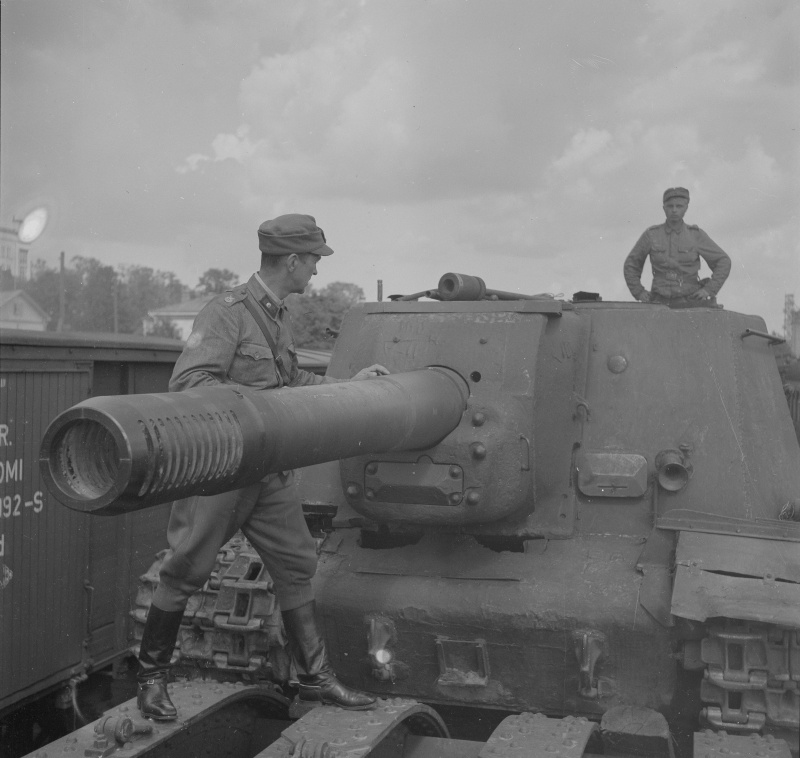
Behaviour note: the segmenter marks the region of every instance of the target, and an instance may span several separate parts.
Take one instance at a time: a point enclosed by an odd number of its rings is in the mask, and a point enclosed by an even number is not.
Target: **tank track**
[[[714,729],[739,734],[771,734],[797,746],[800,732],[800,630],[780,627],[762,623],[720,620],[707,625],[707,636],[700,642],[700,657],[705,667],[700,693],[704,706],[700,722]]]
[[[217,557],[217,564],[205,586],[191,597],[184,615],[173,660],[177,678],[192,678],[211,675],[220,680],[287,682],[290,672],[290,661],[285,649],[284,633],[271,579],[261,560],[244,537],[238,534],[222,548]],[[146,617],[159,576],[159,571],[166,551],[161,551],[141,580],[133,611],[135,645],[130,649],[137,654]]]

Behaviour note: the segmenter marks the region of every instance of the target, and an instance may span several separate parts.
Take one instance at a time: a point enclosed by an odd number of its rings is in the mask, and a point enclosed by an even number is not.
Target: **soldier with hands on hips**
[[[649,227],[641,236],[624,262],[624,277],[631,294],[639,301],[665,304],[673,308],[704,307],[716,307],[716,296],[730,273],[731,259],[699,226],[684,223],[683,219],[689,204],[689,191],[681,187],[667,189],[663,195],[663,208],[666,218],[665,223]],[[644,264],[649,255],[653,274],[652,288],[649,292],[640,282]],[[710,279],[699,280],[700,259],[704,259],[712,272]]]
[[[240,529],[268,568],[281,610],[289,646],[298,674],[300,699],[355,709],[371,708],[376,698],[347,687],[336,678],[328,659],[325,642],[318,627],[311,581],[317,566],[316,545],[307,527],[292,471],[269,475],[257,484],[214,496],[193,496],[172,504],[167,536],[169,546],[148,614],[139,651],[138,703],[142,716],[157,720],[173,720],[178,716],[167,689],[171,658],[188,598],[203,586],[213,570],[219,549]],[[258,230],[261,266],[248,282],[212,299],[201,311],[170,379],[170,392],[206,385],[231,384],[264,390],[340,381],[299,369],[289,318],[284,302],[288,294],[304,292],[322,257],[333,254],[313,216],[289,213],[263,223]],[[356,373],[352,380],[361,380],[390,373],[377,363]]]

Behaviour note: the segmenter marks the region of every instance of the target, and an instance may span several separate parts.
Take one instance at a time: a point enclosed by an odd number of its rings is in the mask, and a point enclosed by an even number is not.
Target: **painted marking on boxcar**
[[[21,516],[25,508],[32,508],[33,512],[38,514],[42,511],[44,502],[42,491],[35,491],[31,500],[24,500],[22,495],[16,494],[3,496],[0,500],[0,518],[5,519]]]
[[[13,577],[13,573],[9,567],[2,563],[2,572],[0,572],[0,589],[4,589],[9,583]],[[4,535],[0,535],[0,556],[2,556],[2,545],[4,541],[3,539]]]
[[[16,458],[18,459],[10,460],[0,461],[0,484],[15,481],[21,481],[23,478],[23,458]]]

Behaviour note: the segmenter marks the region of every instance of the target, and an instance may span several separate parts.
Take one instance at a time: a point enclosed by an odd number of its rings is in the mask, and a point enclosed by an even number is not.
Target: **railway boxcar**
[[[29,704],[85,678],[86,673],[108,664],[126,651],[128,644],[128,613],[131,593],[156,552],[163,547],[168,506],[121,519],[90,519],[56,505],[41,482],[37,461],[39,441],[48,424],[59,412],[90,396],[164,391],[183,343],[171,339],[104,334],[34,332],[19,330],[0,331],[0,639],[0,721],[3,725],[6,745],[23,740],[37,715]],[[27,704],[24,718],[18,710]]]
[[[165,544],[169,505],[119,518],[93,518],[56,505],[41,481],[38,463],[39,445],[45,429],[60,412],[91,396],[164,392],[183,343],[173,339],[97,333],[58,333],[0,329],[0,756],[22,755],[32,749],[30,739],[50,728],[43,721],[52,718],[54,701],[70,712],[76,684],[129,653],[135,623],[130,614],[141,578]],[[305,369],[324,373],[329,354],[324,351],[299,351],[299,361]]]

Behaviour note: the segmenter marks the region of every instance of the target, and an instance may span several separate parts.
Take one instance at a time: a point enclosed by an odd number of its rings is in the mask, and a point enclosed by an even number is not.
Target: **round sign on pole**
[[[30,244],[41,235],[46,225],[48,217],[47,208],[41,207],[33,210],[25,216],[20,225],[18,232],[18,238],[22,243]]]

